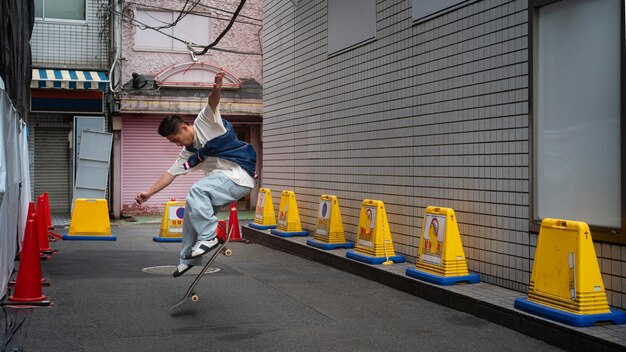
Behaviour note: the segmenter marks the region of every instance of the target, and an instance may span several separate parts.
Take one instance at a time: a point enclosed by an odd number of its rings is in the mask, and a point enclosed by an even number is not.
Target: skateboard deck
[[[195,287],[219,254],[223,254],[229,257],[232,253],[232,251],[226,247],[230,239],[233,228],[230,228],[226,237],[223,242],[219,243],[217,248],[216,248],[211,256],[200,272],[189,287],[186,292],[182,299],[175,305],[170,308],[171,311],[176,308],[185,302],[189,297],[194,302],[198,301],[199,297],[194,291]]]

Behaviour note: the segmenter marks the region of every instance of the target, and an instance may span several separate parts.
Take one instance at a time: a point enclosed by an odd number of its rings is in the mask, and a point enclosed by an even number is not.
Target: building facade
[[[157,134],[158,125],[163,118],[176,113],[191,122],[208,101],[215,74],[221,70],[227,71],[220,106],[222,117],[232,122],[240,138],[252,144],[261,158],[262,85],[263,81],[261,48],[262,4],[260,0],[247,1],[230,28],[226,31],[240,1],[201,1],[193,7],[183,8],[183,2],[170,0],[158,1],[123,1],[117,12],[121,19],[120,55],[114,66],[115,86],[114,90],[115,114],[113,121],[114,142],[113,209],[114,216],[162,213],[166,201],[173,199],[182,200],[193,183],[203,176],[201,172],[180,176],[167,188],[139,207],[134,200],[136,194],[147,189],[172,165],[180,149]],[[240,208],[254,207],[256,195],[252,194],[238,204]],[[213,43],[220,37],[219,43],[203,53],[203,47]],[[198,44],[190,49],[186,43]]]
[[[73,194],[75,171],[79,145],[77,141],[83,131],[74,129],[77,116],[96,121],[97,130],[102,132],[109,131],[109,119],[106,101],[110,63],[110,25],[109,2],[102,0],[63,0],[61,7],[58,1],[44,0],[35,2],[35,22],[31,41],[32,59],[31,105],[28,122],[29,132],[29,148],[31,155],[31,174],[33,195],[48,192],[51,212],[66,215],[70,213]]]
[[[392,0],[307,0],[289,1],[265,0],[264,5],[264,62],[263,185],[277,195],[283,190],[294,190],[304,229],[314,230],[320,195],[331,194],[338,196],[347,238],[354,241],[361,202],[366,198],[384,201],[396,251],[415,261],[426,206],[451,207],[456,212],[469,269],[480,274],[482,281],[523,292],[528,289],[540,223],[545,218],[577,220],[589,223],[610,305],[626,308],[626,233],[624,229],[624,134],[624,1],[614,0],[511,1],[507,0],[460,1]]]

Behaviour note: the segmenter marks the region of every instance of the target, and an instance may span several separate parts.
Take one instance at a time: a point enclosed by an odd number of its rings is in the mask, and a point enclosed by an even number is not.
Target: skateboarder
[[[186,198],[186,206],[184,216],[180,262],[173,274],[174,278],[182,275],[192,267],[202,263],[202,256],[218,246],[216,235],[218,221],[216,214],[220,208],[247,195],[255,186],[256,153],[250,145],[238,140],[231,124],[220,116],[219,105],[224,72],[220,72],[215,75],[214,87],[209,96],[207,105],[198,114],[193,124],[189,124],[180,117],[175,115],[168,116],[161,121],[158,131],[159,134],[178,146],[183,147],[174,164],[147,190],[136,195],[136,202],[141,204],[166,187],[179,175],[199,170],[205,171],[205,177],[196,182],[190,189]]]

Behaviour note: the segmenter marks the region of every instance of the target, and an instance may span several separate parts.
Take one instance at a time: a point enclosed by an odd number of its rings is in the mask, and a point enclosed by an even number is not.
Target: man
[[[216,232],[218,221],[215,215],[220,208],[247,195],[255,186],[256,153],[250,145],[238,140],[231,124],[221,118],[219,104],[224,72],[219,72],[215,77],[214,87],[209,96],[208,103],[200,112],[192,125],[175,115],[164,118],[159,125],[158,133],[178,146],[184,147],[173,165],[147,190],[136,195],[136,202],[141,204],[166,187],[179,175],[199,170],[205,171],[205,177],[195,183],[190,189],[186,199],[186,205],[184,217],[180,263],[172,275],[177,278],[194,266],[202,263],[202,256],[218,246]]]

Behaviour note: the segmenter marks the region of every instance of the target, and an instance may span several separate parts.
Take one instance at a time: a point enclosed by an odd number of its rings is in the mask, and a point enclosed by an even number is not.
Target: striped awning
[[[72,89],[90,89],[106,91],[109,80],[105,72],[97,71],[75,70],[49,69],[32,69],[32,75],[31,88],[49,88]]]

